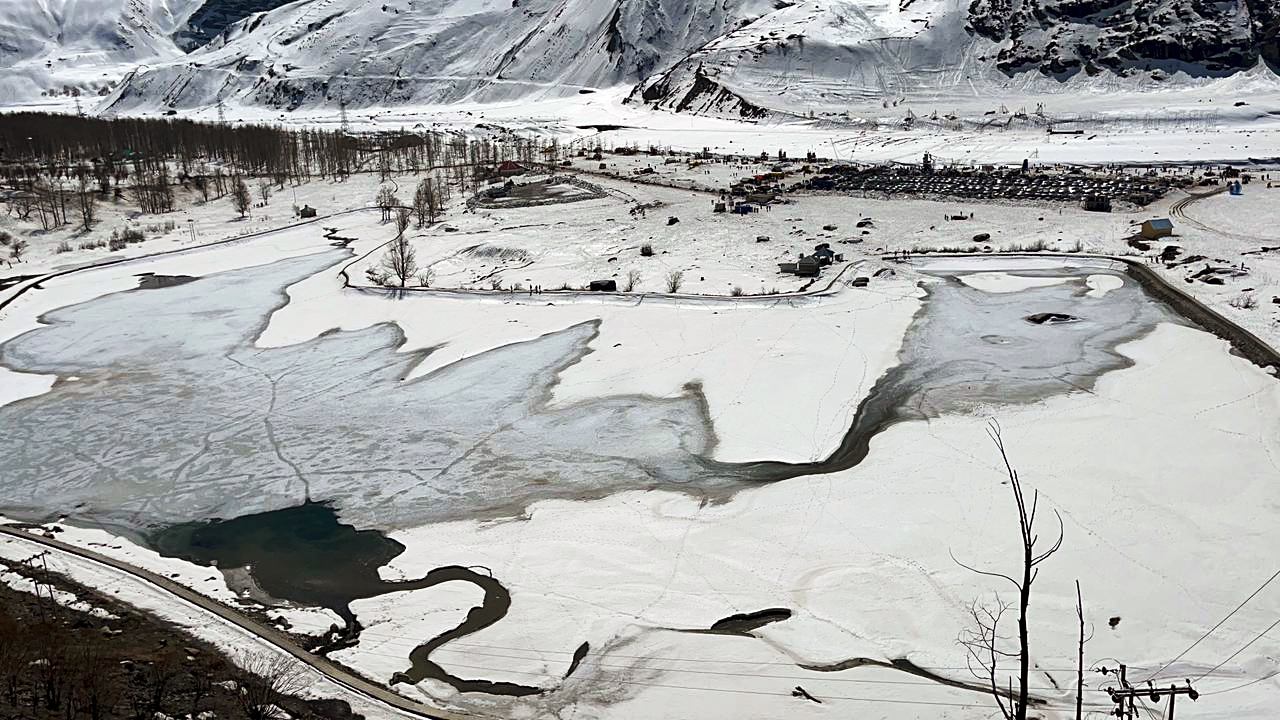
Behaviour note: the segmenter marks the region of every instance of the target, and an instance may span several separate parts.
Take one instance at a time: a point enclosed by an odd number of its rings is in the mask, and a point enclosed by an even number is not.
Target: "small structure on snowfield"
[[[617,288],[616,281],[612,279],[600,280],[590,281],[589,288],[590,291],[605,292],[616,292]]]
[[[317,210],[305,204],[299,211],[299,217],[304,219],[317,217]]]
[[[526,168],[522,165],[513,161],[505,161],[497,166],[494,171],[495,174],[504,177],[511,177],[523,174],[527,172]]]
[[[779,263],[779,269],[781,273],[788,274],[793,274],[804,277],[816,277],[820,274],[821,266],[818,259],[814,257],[807,257],[802,255],[796,263]]]
[[[1143,222],[1140,233],[1143,238],[1152,240],[1173,235],[1173,225],[1170,219],[1164,218],[1155,218]]]
[[[1083,202],[1083,209],[1087,211],[1096,212],[1106,212],[1108,213],[1112,211],[1112,202],[1109,196],[1098,194],[1089,194],[1084,197]]]

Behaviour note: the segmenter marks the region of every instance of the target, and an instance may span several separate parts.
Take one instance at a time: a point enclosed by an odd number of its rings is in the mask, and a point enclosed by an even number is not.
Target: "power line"
[[[939,701],[909,700],[843,696],[829,696],[823,695],[822,699],[894,704],[955,707],[977,709],[990,709],[990,706],[977,704]],[[730,688],[717,688],[697,686],[687,686],[619,679],[610,681],[624,684],[673,689],[755,695],[779,696],[784,693]],[[509,670],[462,664],[449,663],[451,667],[558,679],[562,679],[560,675],[540,672]],[[394,657],[379,653],[368,653],[370,654]],[[963,688],[951,688],[962,692]]]
[[[1278,570],[1243,601],[1230,613],[1216,624],[1208,631],[1177,656],[1164,665],[1147,678],[1148,681],[1153,679],[1166,669],[1183,657],[1213,633],[1225,623],[1280,575],[1280,570]]]
[[[668,657],[611,653],[606,654],[612,658],[632,659],[673,662],[716,664],[737,664],[799,667],[799,662],[789,662]],[[568,650],[553,650],[484,644],[454,640],[438,650],[459,647],[505,650],[537,654],[574,656],[575,652]],[[361,637],[367,636],[420,645],[426,641],[412,640],[399,633],[381,633],[365,629],[360,632]],[[969,666],[933,666],[919,666],[926,671],[947,670],[969,670]],[[1078,668],[1042,668],[1036,667],[1032,670],[1040,672],[1075,672]],[[877,665],[889,669],[903,670],[895,666]],[[517,656],[509,656],[515,659],[542,659]]]
[[[1197,678],[1197,682],[1217,670],[1240,654],[1258,640],[1264,636],[1278,625],[1280,625],[1280,617],[1278,619],[1234,653]]]
[[[1227,689],[1203,693],[1203,695],[1213,695],[1222,694],[1235,691],[1264,681],[1276,676],[1276,675],[1280,675],[1280,671],[1273,671],[1267,675]]]
[[[981,692],[989,692],[988,688],[964,688],[937,681],[885,680],[864,678],[824,677],[821,671],[808,671],[819,675],[783,675],[675,668],[645,666],[644,670],[672,673],[682,673],[790,680],[820,680],[824,682],[849,682],[870,684],[954,687],[959,690],[973,690]],[[458,654],[526,660],[537,660],[539,659],[509,655],[459,650],[450,650],[444,646],[433,652],[450,652]],[[593,662],[593,666],[613,669],[630,669],[632,666]],[[1047,687],[1035,687],[1030,689],[1040,691],[1057,691],[1061,688]],[[1091,692],[1106,692],[1098,688],[1086,688]],[[875,666],[884,669],[897,669],[892,667]],[[958,682],[949,678],[943,678],[948,681]],[[805,669],[796,665],[801,670]]]

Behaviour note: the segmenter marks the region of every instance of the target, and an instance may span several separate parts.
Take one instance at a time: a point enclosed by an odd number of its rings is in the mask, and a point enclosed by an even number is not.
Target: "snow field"
[[[656,686],[628,692],[626,702],[578,708],[594,717],[633,717],[661,706],[668,717],[694,717],[693,702],[703,717],[769,717],[817,710],[787,695],[797,682],[813,693],[901,696],[889,686],[861,687],[864,669],[828,675],[779,666],[783,679],[733,672],[737,660],[822,663],[854,657],[905,658],[953,677],[965,678],[963,653],[955,643],[969,601],[1000,587],[957,566],[950,554],[978,567],[1008,571],[1016,535],[1011,497],[980,417],[947,417],[895,426],[876,438],[865,464],[837,475],[802,478],[748,490],[722,506],[668,493],[625,493],[592,503],[540,502],[522,522],[445,524],[395,533],[411,550],[391,564],[395,575],[417,575],[446,561],[487,566],[512,590],[513,606],[506,620],[457,642],[457,654],[441,653],[438,662],[478,676],[520,680],[523,672],[561,673],[567,656],[584,639],[662,636],[660,657],[692,658],[698,665],[653,662]],[[1280,450],[1276,412],[1280,389],[1268,375],[1225,352],[1224,343],[1196,330],[1169,325],[1122,349],[1137,365],[1102,377],[1093,392],[1056,397],[1034,407],[993,409],[1025,483],[1042,494],[1044,534],[1053,528],[1049,508],[1063,514],[1066,538],[1062,552],[1045,564],[1032,609],[1035,663],[1068,687],[1074,649],[1074,579],[1081,579],[1093,638],[1086,652],[1090,663],[1122,657],[1139,680],[1186,647],[1269,574],[1239,557],[1263,557],[1277,541],[1270,481],[1257,474]],[[1166,681],[1199,676],[1251,638],[1280,610],[1280,590],[1273,587],[1162,676]],[[770,607],[792,607],[796,616],[758,631],[763,641],[671,634],[658,628],[705,628],[720,617]],[[1197,685],[1204,692],[1226,689],[1273,671],[1277,641],[1265,639]],[[1196,717],[1230,717],[1264,705],[1280,685],[1266,680],[1196,708]],[[869,710],[873,717],[919,717],[934,711],[911,706],[883,708],[833,700],[825,711]],[[691,698],[681,684],[773,693],[745,701]],[[645,653],[624,642],[613,659],[606,645],[594,680],[607,686],[608,672]],[[428,597],[412,600],[404,620],[386,617],[377,627],[384,638],[436,603]],[[913,699],[978,701],[981,696],[935,687],[910,688]],[[1069,717],[1070,693],[1043,690],[1057,717]],[[985,711],[953,707],[945,717],[985,717]],[[731,672],[713,683],[689,668]],[[351,659],[385,670],[387,658]],[[1048,676],[1037,673],[1031,685],[1048,688]],[[1106,626],[1111,615],[1123,618],[1114,630]]]
[[[394,534],[410,549],[386,570],[389,576],[415,576],[442,564],[485,565],[513,591],[513,611],[499,624],[442,649],[436,660],[459,675],[555,685],[582,639],[601,649],[560,690],[528,703],[453,697],[442,687],[422,686],[432,698],[514,717],[574,709],[589,717],[814,717],[853,711],[873,717],[985,717],[990,711],[980,695],[938,686],[906,687],[916,701],[982,704],[984,708],[880,704],[837,698],[901,699],[903,686],[860,682],[919,679],[867,667],[829,675],[797,670],[793,661],[832,662],[852,657],[902,658],[964,678],[963,657],[954,641],[969,601],[993,587],[956,566],[949,553],[979,567],[1004,567],[1014,536],[1011,500],[978,414],[897,425],[876,438],[865,464],[837,475],[802,478],[749,490],[720,506],[669,493],[624,493],[588,503],[544,501],[518,522],[451,522]],[[990,408],[1004,427],[1015,465],[1066,523],[1065,549],[1045,566],[1033,609],[1037,662],[1066,687],[1074,650],[1074,579],[1081,578],[1095,634],[1087,658],[1127,660],[1138,679],[1184,649],[1266,577],[1255,562],[1277,545],[1271,480],[1280,436],[1276,382],[1203,333],[1170,324],[1122,349],[1137,365],[1102,377],[1092,392],[1056,397],[1032,407]],[[407,334],[405,350],[441,346],[414,371],[424,375],[479,353],[594,319],[602,321],[590,355],[563,372],[552,401],[559,405],[611,393],[678,394],[688,381],[701,381],[718,435],[717,459],[821,457],[846,429],[852,408],[895,357],[903,330],[918,305],[913,275],[900,268],[897,277],[815,298],[732,301],[492,293],[480,298],[343,291],[334,272],[320,273],[289,288],[290,303],[274,314],[258,341],[264,348],[297,343],[332,328],[353,329],[392,320]],[[1080,239],[1087,250],[1122,252],[1133,222],[1162,212],[1175,198],[1141,213],[1102,215],[1078,211],[949,202],[810,198],[708,233],[709,220],[664,259],[673,266],[727,257],[708,290],[754,275],[744,245],[779,215],[847,227],[864,215],[877,221],[866,252],[948,244],[990,230],[993,245],[1044,238],[1065,249]],[[26,295],[0,315],[5,338],[33,327],[45,311],[136,285],[135,272],[205,274],[327,248],[315,225],[244,243],[98,270]],[[378,679],[402,668],[408,647],[459,620],[471,601],[464,588],[438,588],[357,604],[370,635],[341,658]],[[1218,195],[1187,207],[1186,214],[1232,235],[1175,221],[1186,251],[1231,257],[1266,240],[1275,205],[1255,182],[1242,199]],[[1280,684],[1273,679],[1230,690],[1275,670],[1276,641],[1266,638],[1197,685],[1210,695],[1194,708],[1198,717],[1266,717]],[[1248,641],[1280,612],[1280,594],[1272,587],[1162,677],[1170,682],[1200,675]],[[587,276],[602,261],[595,247],[579,266],[555,252],[562,236],[503,230],[510,217],[457,216],[458,234],[494,235],[548,258],[540,272]],[[727,614],[790,607],[796,616],[758,631],[763,640],[672,633],[668,628],[704,628]],[[335,223],[358,255],[377,248],[392,233],[373,212]],[[1220,309],[1249,284],[1264,293],[1273,261],[1258,255],[1252,277],[1221,288],[1184,286]],[[994,291],[1035,280],[975,257]],[[414,240],[424,259],[467,243],[431,231]],[[175,565],[201,591],[222,594],[206,569]],[[1230,311],[1262,334],[1271,308]],[[943,213],[977,207],[975,221],[946,224]],[[789,696],[796,683],[827,701],[821,707]],[[1065,718],[1069,693],[1042,690]],[[299,614],[295,623],[327,627],[326,617]],[[131,561],[150,567],[169,562],[138,553]],[[539,209],[562,214],[586,203]],[[859,272],[882,265],[860,256]],[[121,544],[106,534],[84,541]],[[573,230],[586,237],[597,218]]]

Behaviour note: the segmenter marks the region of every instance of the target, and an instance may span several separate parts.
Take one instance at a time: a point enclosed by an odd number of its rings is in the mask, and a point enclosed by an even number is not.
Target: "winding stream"
[[[391,324],[330,334],[288,348],[258,349],[253,342],[273,310],[288,301],[283,289],[350,256],[346,249],[200,278],[144,278],[141,287],[49,313],[45,326],[0,345],[0,363],[15,370],[71,376],[46,394],[0,408],[0,512],[41,521],[64,514],[140,538],[164,554],[225,569],[245,568],[269,596],[334,610],[351,627],[358,627],[351,601],[458,580],[481,588],[485,598],[459,625],[417,646],[395,683],[439,679],[459,691],[521,696],[542,692],[538,687],[456,677],[430,658],[435,649],[500,621],[512,604],[499,579],[457,565],[434,569],[419,579],[390,582],[377,572],[406,548],[372,528],[405,527],[462,518],[519,516],[531,503],[550,498],[592,499],[629,489],[668,488],[722,501],[756,483],[848,469],[866,457],[873,437],[892,423],[950,413],[977,413],[992,405],[1031,403],[1058,394],[1089,389],[1099,375],[1131,364],[1115,347],[1178,318],[1122,273],[1099,268],[1027,270],[1039,282],[1013,292],[988,292],[962,282],[964,273],[939,270],[904,341],[898,364],[876,382],[836,452],[818,463],[719,463],[704,456],[713,434],[706,404],[694,387],[678,398],[606,397],[552,411],[546,403],[559,373],[587,352],[598,323],[587,323],[468,359],[411,382],[402,379],[427,351],[400,352],[404,336]],[[760,624],[784,619],[790,611],[776,607],[763,615],[732,618],[707,632],[747,633]],[[1028,316],[1071,315],[1072,322],[1028,322]],[[1090,277],[1109,277],[1101,294]],[[569,673],[589,651],[583,643]]]

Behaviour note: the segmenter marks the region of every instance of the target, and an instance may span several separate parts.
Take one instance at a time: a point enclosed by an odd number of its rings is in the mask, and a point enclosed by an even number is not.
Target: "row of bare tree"
[[[379,172],[384,181],[394,174],[427,172],[435,181],[415,194],[412,207],[420,226],[433,222],[448,199],[450,186],[464,193],[478,191],[490,166],[508,159],[534,163],[540,155],[557,155],[560,146],[543,147],[539,141],[512,134],[480,138],[438,131],[398,132],[356,136],[336,131],[285,128],[246,124],[204,123],[179,119],[91,118],[41,113],[0,113],[0,189],[5,189],[9,212],[24,220],[38,219],[45,231],[71,223],[68,207],[76,211],[79,226],[88,231],[97,219],[97,203],[108,198],[133,200],[142,214],[160,214],[175,209],[175,186],[192,189],[204,201],[231,193],[234,207],[243,217],[252,203],[244,204],[240,178],[263,177],[262,200],[267,201],[270,182],[280,188],[316,177],[342,179],[358,171]]]
[[[76,626],[55,614],[41,619],[16,617],[0,607],[0,708],[7,707],[17,715],[1,712],[2,716],[72,720],[85,717],[89,720],[146,719],[163,716],[196,715],[209,708],[234,708],[247,720],[267,720],[286,696],[298,694],[305,686],[305,676],[297,662],[279,655],[251,654],[238,658],[234,667],[215,658],[198,660],[173,647],[147,653],[145,659],[122,659],[114,637],[82,624],[79,633],[69,628]],[[216,685],[219,676],[228,678]]]

